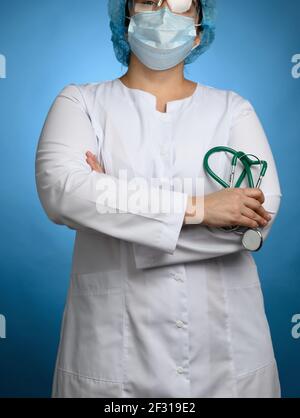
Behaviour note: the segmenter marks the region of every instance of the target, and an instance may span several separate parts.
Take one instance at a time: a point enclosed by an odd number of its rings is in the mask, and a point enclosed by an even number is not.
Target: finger
[[[87,159],[86,161],[92,170],[96,169],[95,168],[94,165],[92,161]]]
[[[94,170],[100,173],[104,173],[105,172],[104,169],[99,162],[91,159],[90,158],[89,163],[93,170]]]
[[[264,195],[261,189],[257,188],[245,188],[243,189],[246,196],[254,198],[260,201],[261,204],[264,203],[265,200]]]
[[[272,217],[270,213],[265,210],[263,206],[260,206],[256,212],[265,219],[269,221],[273,218]]]
[[[104,174],[104,168],[99,162],[96,158],[94,161],[94,165],[96,166],[99,171],[99,172],[103,172]]]
[[[245,208],[242,213],[242,215],[247,217],[252,220],[256,221],[258,223],[262,226],[266,226],[268,223],[268,221],[258,214],[253,210],[249,208],[245,207]]]
[[[90,151],[87,151],[86,154],[86,156],[92,158],[94,154]]]
[[[94,164],[95,162],[95,161],[92,154],[88,153],[86,153],[86,160],[89,161],[89,162]]]
[[[87,153],[88,157],[89,157],[95,161],[98,162],[98,160],[96,156],[96,155],[89,151]]]
[[[266,211],[259,201],[253,198],[250,198],[246,197],[245,203],[246,204],[244,205],[253,210],[261,216],[267,220],[269,220],[271,219],[271,215]]]
[[[86,160],[87,162],[94,171],[99,171],[99,168],[97,164],[92,158],[88,157]]]
[[[86,157],[86,162],[91,166],[93,163],[92,159],[90,157]]]
[[[240,219],[239,224],[241,226],[243,226],[251,228],[258,228],[259,226],[259,224],[254,220],[242,215]]]
[[[86,154],[90,161],[95,165],[92,166],[98,170],[95,171],[103,172],[104,174],[104,169],[97,159],[96,155],[89,151],[87,151]]]
[[[86,158],[86,161],[90,161],[89,162],[94,164],[94,158],[93,160],[92,156],[88,155]]]

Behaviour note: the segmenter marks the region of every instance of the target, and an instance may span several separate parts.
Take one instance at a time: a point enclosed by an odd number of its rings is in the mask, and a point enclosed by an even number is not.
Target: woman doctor
[[[214,39],[215,4],[214,0],[108,0],[110,24],[116,58],[129,69],[122,77],[113,80],[83,84],[68,84],[56,97],[49,111],[40,137],[36,155],[36,184],[41,202],[49,218],[76,231],[69,290],[64,312],[52,391],[52,397],[280,397],[280,385],[257,267],[251,253],[243,247],[240,235],[223,231],[220,227],[238,225],[260,229],[265,241],[280,207],[281,191],[274,159],[263,128],[251,103],[233,91],[221,90],[185,79],[184,67],[206,51]],[[209,149],[221,145],[257,155],[268,162],[268,169],[260,188],[220,189],[203,171],[203,157]],[[230,171],[230,158],[224,153],[214,160],[214,169],[226,180]],[[139,191],[143,203],[151,198],[140,211],[132,202],[131,190]],[[172,210],[150,209],[150,201],[154,203],[172,201]],[[182,189],[175,180],[191,179],[191,187]]]

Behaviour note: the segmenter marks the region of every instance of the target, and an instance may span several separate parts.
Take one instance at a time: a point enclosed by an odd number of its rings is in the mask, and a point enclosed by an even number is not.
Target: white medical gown
[[[168,102],[166,114],[156,110],[156,97],[149,92],[125,86],[120,79],[95,83],[66,85],[55,99],[49,111],[38,144],[36,156],[36,182],[40,200],[47,215],[54,223],[64,225],[76,231],[69,290],[64,312],[52,391],[54,397],[281,397],[280,385],[257,267],[252,254],[243,248],[240,235],[201,225],[182,225],[188,193],[175,188],[170,190],[181,211],[142,214],[133,210],[100,211],[96,201],[101,187],[109,178],[115,185],[109,193],[116,194],[134,178],[204,178],[205,194],[223,189],[203,171],[203,156],[212,147],[222,145],[254,154],[268,162],[268,169],[261,186],[265,196],[264,208],[273,215],[269,225],[261,231],[266,240],[280,206],[281,191],[275,163],[265,132],[251,103],[233,91],[222,90],[198,83],[195,91],[190,97]],[[228,182],[231,156],[224,153],[211,158],[213,168]],[[87,163],[85,153],[89,150],[96,154],[105,167],[105,174],[92,171]],[[121,170],[126,170],[129,179],[118,177]],[[167,194],[165,186],[153,188]]]

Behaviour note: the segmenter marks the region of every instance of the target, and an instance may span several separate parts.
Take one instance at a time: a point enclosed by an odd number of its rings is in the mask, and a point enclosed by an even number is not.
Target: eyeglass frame
[[[199,8],[198,13],[197,11],[197,16],[201,19],[199,24],[195,24],[195,26],[199,26],[201,29],[201,27],[203,23],[204,16],[203,15],[203,10],[202,1],[200,0],[198,0]],[[129,7],[129,3],[135,1],[133,0],[128,0],[126,1],[125,10],[125,18],[130,19],[131,19],[131,16],[126,15],[127,11],[130,12]],[[164,2],[165,0],[158,0],[158,5],[160,2],[160,1]],[[200,31],[201,32],[203,31],[203,27]],[[160,4],[159,8],[161,6]],[[129,12],[128,14],[130,14]],[[169,8],[169,5],[168,6]],[[125,20],[126,22],[126,19]]]

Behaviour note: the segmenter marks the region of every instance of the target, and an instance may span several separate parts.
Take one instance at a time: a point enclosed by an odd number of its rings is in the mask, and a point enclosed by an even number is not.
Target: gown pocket
[[[261,286],[258,284],[250,287],[238,288],[234,288],[227,291],[227,296],[229,316],[229,325],[236,376],[240,377],[264,367],[268,365],[274,361],[274,355],[273,348],[269,326],[265,312],[263,296]]]
[[[246,251],[242,251],[220,257],[220,261],[222,270],[226,272],[225,287],[227,290],[234,289],[250,288],[254,286],[260,286],[260,280],[256,263],[251,254]]]
[[[123,290],[120,270],[109,272],[99,272],[84,274],[72,274],[70,287],[67,300],[65,317],[63,327],[58,367],[62,371],[73,373],[84,378],[90,378],[98,381],[115,382],[121,382],[122,376],[123,319]]]
[[[243,253],[240,258],[236,257],[236,262],[226,265],[226,296],[228,308],[229,326],[229,330],[232,349],[232,353],[236,376],[244,376],[265,366],[271,364],[274,360],[274,355],[272,341],[268,322],[265,311],[264,299],[257,267],[255,262],[250,255]]]

